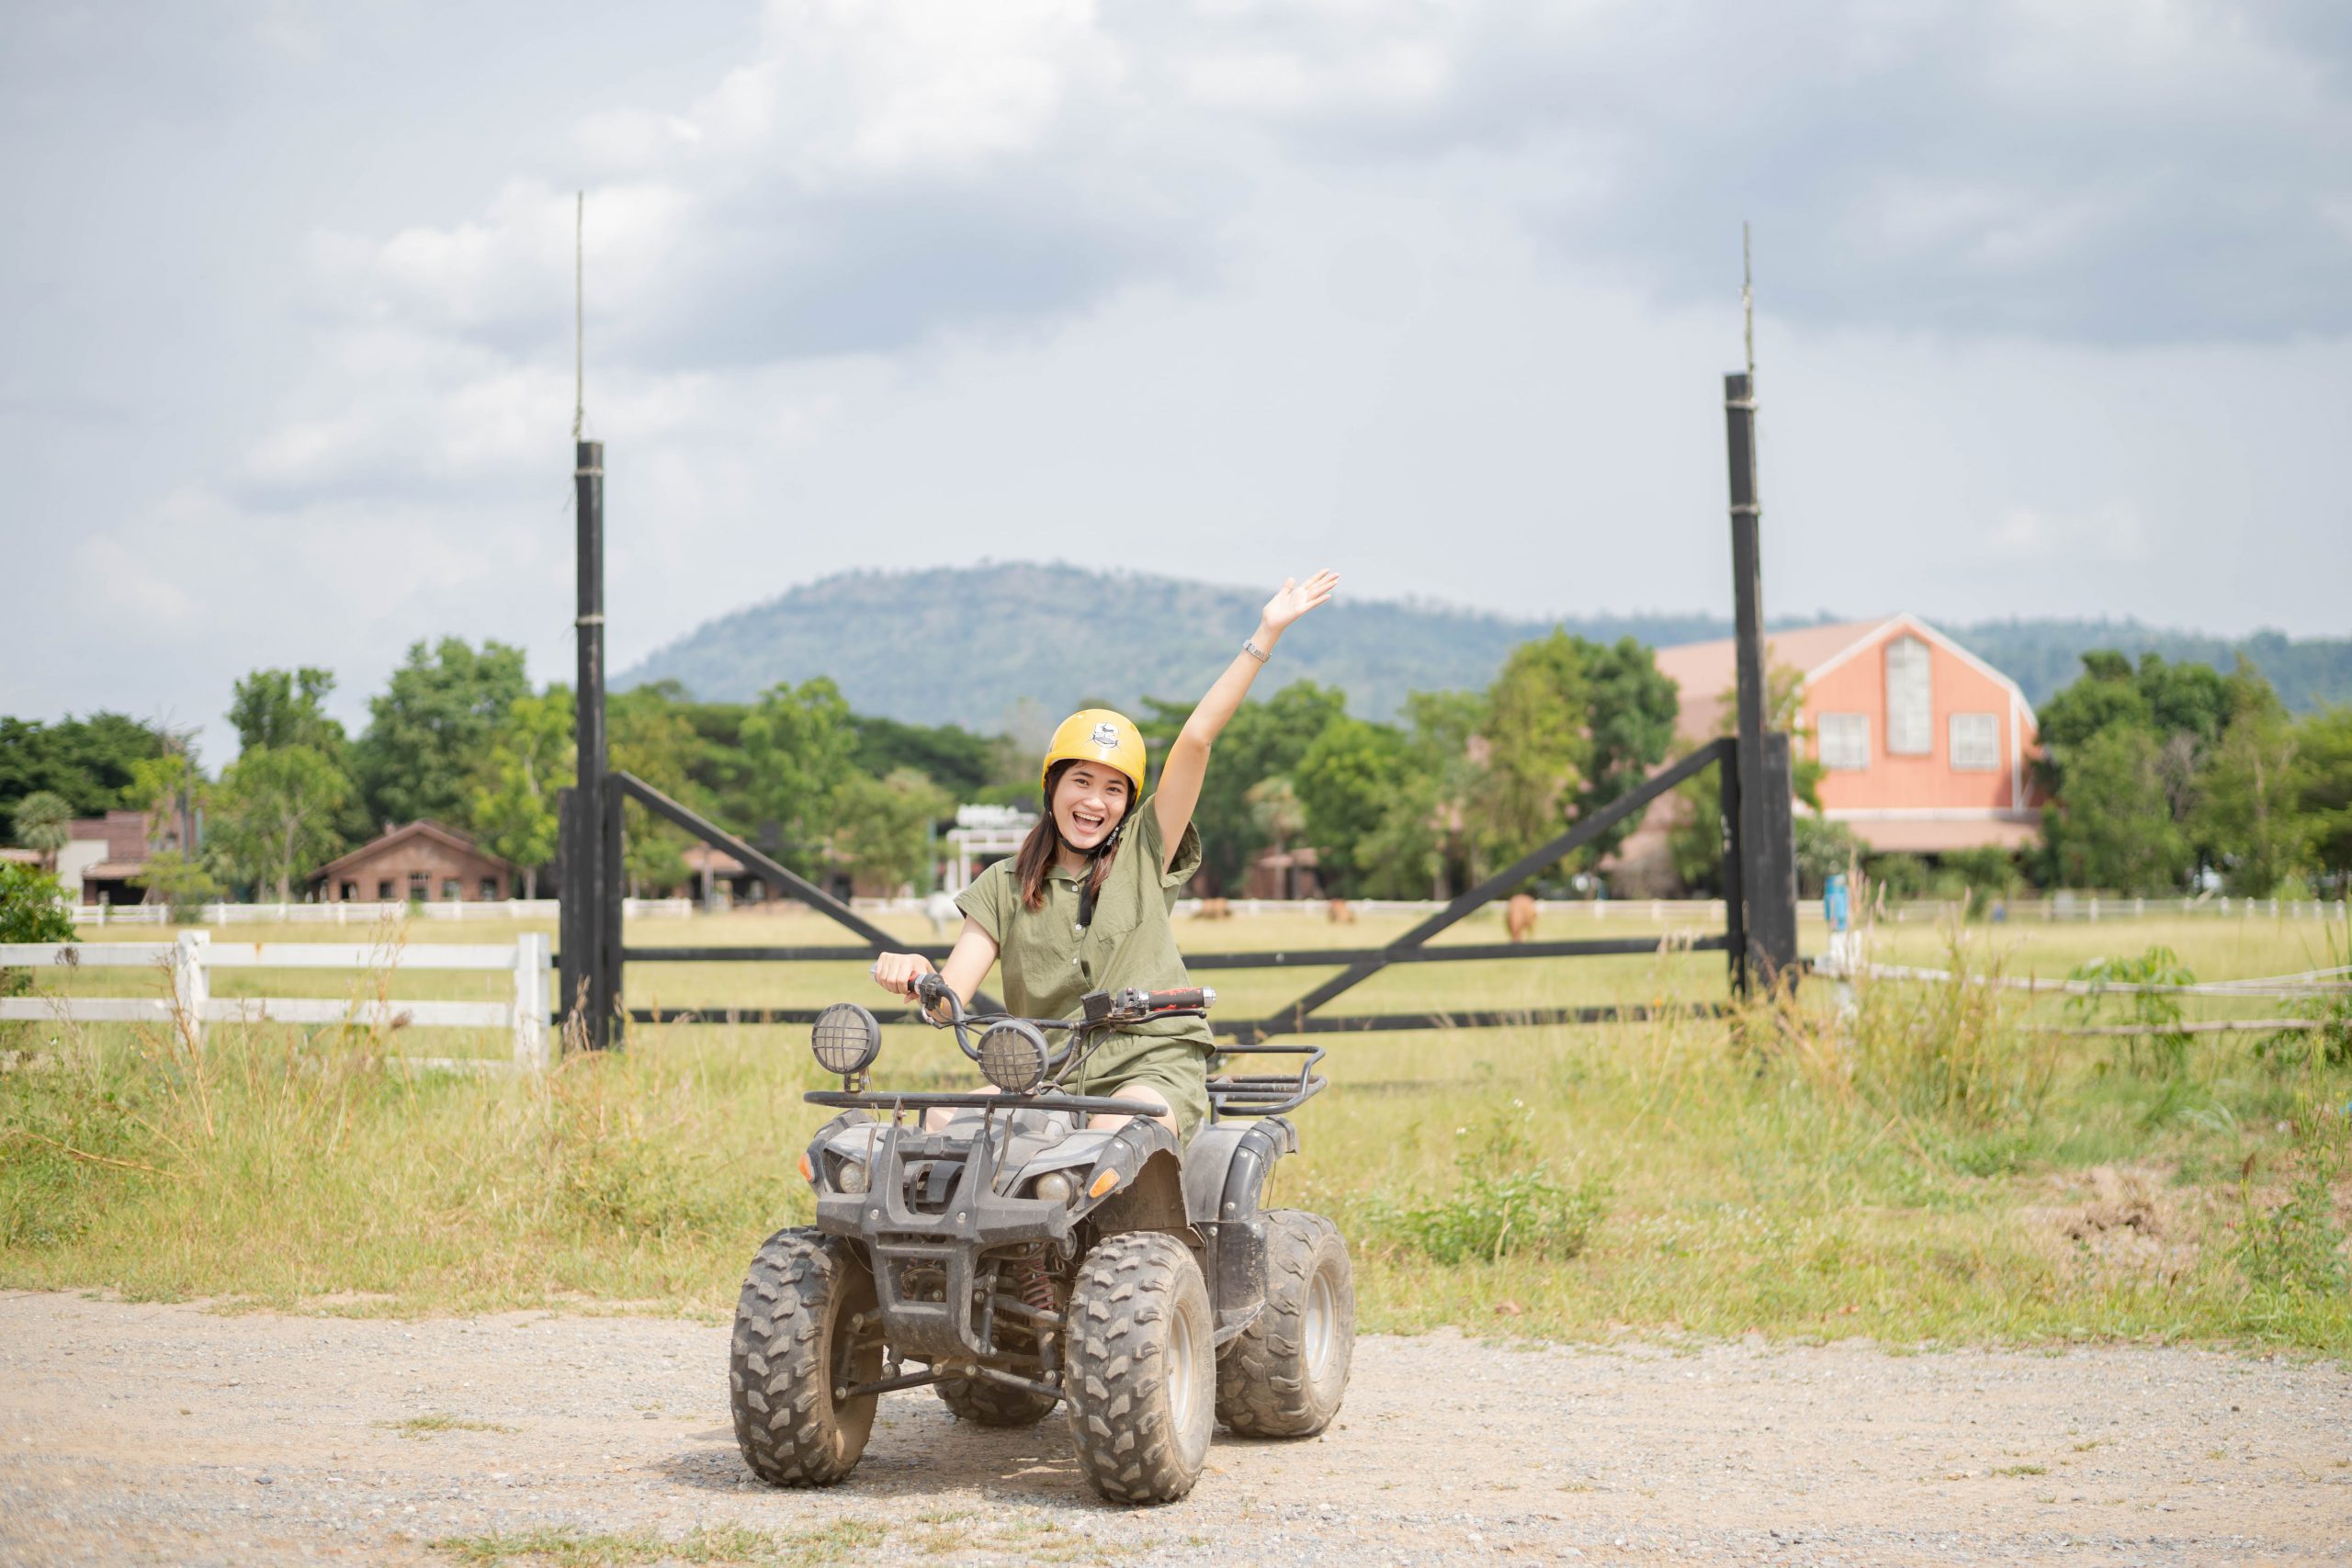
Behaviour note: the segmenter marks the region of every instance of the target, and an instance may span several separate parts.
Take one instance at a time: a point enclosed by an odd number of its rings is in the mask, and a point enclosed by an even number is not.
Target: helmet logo
[[[1100,722],[1093,726],[1091,737],[1091,743],[1097,747],[1111,749],[1117,747],[1120,739],[1117,728],[1110,722]]]

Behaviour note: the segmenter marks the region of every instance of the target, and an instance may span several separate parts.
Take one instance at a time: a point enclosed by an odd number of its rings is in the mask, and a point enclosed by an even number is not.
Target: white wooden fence
[[[189,909],[189,924],[219,928],[235,924],[275,923],[369,927],[385,920],[400,921],[412,918],[461,922],[511,919],[556,919],[560,908],[556,899],[422,902],[207,903]],[[71,911],[77,925],[165,925],[174,923],[172,908],[164,904],[83,905]],[[686,898],[640,899],[624,899],[624,918],[680,918],[695,913],[695,901]]]
[[[0,967],[64,968],[139,967],[169,971],[168,994],[150,997],[34,996],[0,998],[0,1020],[169,1023],[200,1042],[205,1025],[218,1022],[353,1023],[370,1027],[503,1029],[510,1032],[514,1069],[543,1070],[548,1061],[549,942],[543,932],[524,932],[512,945],[214,942],[209,931],[190,931],[171,942],[0,943]],[[371,974],[395,970],[503,972],[513,976],[510,999],[495,1001],[413,1000],[379,998],[216,998],[210,995],[210,973],[224,968],[337,970]],[[413,1065],[457,1068],[505,1064],[466,1058],[401,1058]]]

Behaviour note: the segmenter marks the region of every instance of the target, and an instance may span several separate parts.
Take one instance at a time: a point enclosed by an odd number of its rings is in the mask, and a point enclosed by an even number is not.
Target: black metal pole
[[[577,778],[564,898],[565,1010],[580,1009],[580,1038],[593,1050],[607,1045],[616,997],[612,966],[605,953],[607,923],[603,911],[617,892],[617,867],[607,863],[610,840],[606,828],[607,756],[605,692],[603,443],[580,440],[575,448],[577,587],[575,725]]]
[[[1776,812],[1771,803],[1790,789],[1787,747],[1767,748],[1768,682],[1762,601],[1753,378],[1747,373],[1733,373],[1724,379],[1735,598],[1739,842],[1744,854],[1738,878],[1746,908],[1745,933],[1755,978],[1769,986],[1784,973],[1792,980],[1795,974],[1796,930],[1792,846],[1785,801]]]
[[[1726,916],[1725,942],[1731,984],[1736,996],[1747,995],[1749,976],[1743,878],[1746,851],[1741,828],[1741,793],[1736,752],[1719,765],[1720,878]]]

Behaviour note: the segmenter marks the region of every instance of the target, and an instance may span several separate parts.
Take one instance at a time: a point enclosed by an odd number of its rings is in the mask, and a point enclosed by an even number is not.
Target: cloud
[[[1742,218],[1755,220],[1770,308],[1805,324],[2028,335],[2116,344],[2275,338],[2352,329],[2352,295],[2339,287],[2352,253],[2340,216],[2352,192],[2352,24],[2318,4],[2183,4],[1818,0],[1743,7],[1680,0],[1606,0],[1573,6],[1371,4],[1217,6],[1155,32],[1155,55],[1181,94],[1261,120],[1306,155],[1380,164],[1408,157],[1454,161],[1548,237],[1560,258],[1673,304],[1725,297]]]
[[[2141,561],[2147,554],[2146,523],[2136,508],[2127,502],[2114,502],[2088,513],[2067,514],[2015,506],[2003,512],[1984,540],[1984,552],[1996,560],[2022,564],[2074,563],[2109,565]]]

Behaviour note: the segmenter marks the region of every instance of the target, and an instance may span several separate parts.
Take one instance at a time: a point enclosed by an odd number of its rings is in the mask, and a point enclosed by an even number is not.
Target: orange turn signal
[[[1100,1198],[1114,1189],[1120,1180],[1119,1173],[1114,1169],[1105,1169],[1096,1176],[1088,1188],[1089,1198]]]
[[[813,1165],[809,1155],[805,1150],[798,1156],[797,1168],[804,1179],[814,1185],[816,1179]]]

